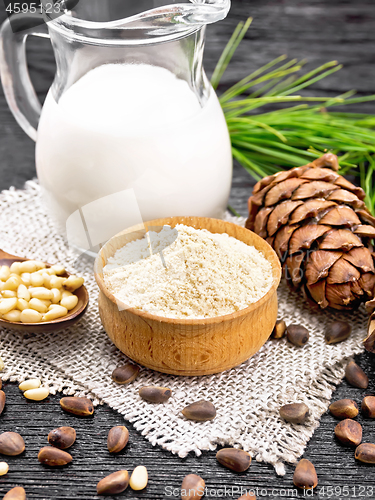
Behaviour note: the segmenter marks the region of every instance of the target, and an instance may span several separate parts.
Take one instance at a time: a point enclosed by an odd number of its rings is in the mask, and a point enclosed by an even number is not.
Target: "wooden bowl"
[[[217,373],[231,368],[240,364],[257,352],[270,336],[277,318],[277,290],[281,275],[281,269],[278,257],[268,243],[254,233],[235,224],[215,219],[195,217],[171,217],[151,221],[128,229],[115,236],[102,248],[95,261],[95,277],[100,289],[99,302],[99,312],[104,328],[111,339],[118,348],[135,362],[157,371],[177,375],[203,375]],[[145,230],[166,225],[173,227],[177,224],[184,224],[199,229],[206,229],[213,233],[226,233],[258,249],[272,265],[273,281],[271,288],[260,300],[246,308],[231,314],[205,319],[178,319],[161,317],[141,310],[130,308],[120,310],[122,305],[106,288],[103,278],[103,269],[109,257],[126,244],[144,236]]]
[[[89,295],[86,287],[83,285],[73,293],[78,296],[78,304],[65,316],[52,321],[37,323],[28,323],[12,322],[4,319],[0,319],[0,326],[12,330],[33,333],[49,333],[62,330],[71,326],[81,319],[87,309],[89,301]],[[20,257],[9,254],[0,249],[0,266],[5,265],[9,266],[14,262],[22,262],[30,259]],[[62,277],[68,277],[70,273],[65,273]],[[47,268],[52,266],[46,263]]]

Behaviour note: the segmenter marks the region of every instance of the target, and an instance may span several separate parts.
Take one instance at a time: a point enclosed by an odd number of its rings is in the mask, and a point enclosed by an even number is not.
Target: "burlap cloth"
[[[320,417],[327,409],[333,390],[343,377],[345,365],[349,357],[362,351],[362,341],[366,328],[367,316],[363,310],[349,314],[327,312],[313,313],[298,294],[292,293],[282,284],[279,290],[279,318],[284,317],[287,323],[301,323],[310,329],[309,343],[300,349],[283,340],[269,340],[258,353],[239,367],[214,376],[194,377],[178,377],[165,375],[142,368],[136,381],[127,386],[118,386],[110,379],[113,369],[128,360],[111,342],[100,324],[97,302],[98,290],[93,275],[91,262],[76,261],[76,256],[70,253],[62,238],[57,235],[42,203],[38,184],[30,180],[22,191],[11,189],[0,194],[0,248],[14,254],[46,261],[65,263],[68,270],[84,276],[90,295],[90,306],[85,316],[72,328],[59,333],[47,334],[33,334],[15,333],[1,328],[0,354],[5,364],[2,379],[20,382],[29,377],[40,377],[53,394],[59,390],[65,394],[86,395],[99,403],[104,402],[115,409],[151,442],[183,457],[193,450],[198,456],[202,450],[213,450],[219,445],[242,447],[258,460],[274,464],[277,474],[285,474],[284,461],[293,463],[301,456],[308,441],[319,424]],[[213,421],[202,423],[187,421],[179,412],[188,404],[203,398],[211,401],[217,407],[217,416]],[[330,322],[338,318],[350,320],[354,331],[349,339],[337,345],[325,345],[324,328]],[[311,415],[306,425],[287,424],[279,416],[279,407],[290,402],[305,402],[310,408]],[[155,384],[173,389],[173,397],[165,405],[152,405],[142,401],[138,394],[139,387]]]

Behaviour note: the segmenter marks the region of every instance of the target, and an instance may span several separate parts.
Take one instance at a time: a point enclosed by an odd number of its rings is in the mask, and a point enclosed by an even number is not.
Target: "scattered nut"
[[[284,320],[278,320],[276,323],[274,328],[272,334],[271,333],[272,338],[279,339],[283,337],[284,337],[286,330],[286,324]]]
[[[363,414],[366,418],[375,418],[375,396],[366,396],[362,401],[361,405],[361,409]]]
[[[301,459],[297,465],[293,477],[293,482],[296,487],[304,489],[312,489],[316,487],[318,483],[318,479],[314,465],[310,461],[306,459]]]
[[[217,461],[224,466],[236,472],[243,472],[247,470],[250,466],[251,462],[251,458],[250,454],[241,449],[231,448],[223,448],[217,452],[216,457]]]
[[[17,433],[13,432],[5,432],[0,435],[0,453],[6,455],[11,456],[15,456],[21,454],[25,449],[25,444],[23,439],[21,435]]]
[[[357,422],[351,419],[345,419],[337,424],[334,430],[335,435],[340,442],[345,445],[352,446],[357,446],[361,443],[362,439],[362,426]]]
[[[362,443],[356,448],[355,453],[355,458],[360,461],[365,463],[374,464],[375,464],[375,444],[369,443]]]
[[[359,412],[357,403],[350,399],[343,399],[336,401],[329,406],[329,411],[336,417],[342,419],[350,418],[351,419],[357,416]]]
[[[45,399],[49,396],[49,389],[42,387],[34,389],[32,389],[28,390],[24,392],[24,396],[28,399],[36,401],[41,401]]]
[[[112,377],[113,381],[119,384],[127,384],[135,380],[138,375],[139,371],[139,367],[131,363],[122,366],[115,369],[112,373]]]
[[[9,470],[9,465],[5,462],[0,462],[0,476],[7,474]]]
[[[148,473],[146,467],[142,466],[137,466],[134,470],[130,478],[129,484],[131,488],[135,491],[139,491],[144,489],[147,485],[148,481]]]
[[[78,416],[91,416],[94,412],[94,408],[91,400],[87,398],[79,397],[64,397],[60,400],[60,404],[63,410]]]
[[[100,481],[97,485],[97,493],[100,495],[112,495],[120,493],[124,491],[128,487],[129,481],[129,475],[127,470],[120,470],[107,476]]]
[[[76,432],[74,428],[67,426],[63,426],[65,427],[60,427],[53,430],[48,434],[48,442],[53,446],[60,449],[67,449],[73,445],[76,439]]]
[[[38,454],[38,458],[39,462],[49,466],[63,466],[69,463],[73,460],[70,454],[60,449],[50,446],[45,447],[41,448]]]
[[[15,487],[7,492],[3,498],[3,500],[26,500],[26,493],[23,487]]]
[[[248,492],[246,493],[237,499],[238,500],[246,500],[250,498],[252,500],[256,500],[255,494],[252,492]]]
[[[30,380],[26,380],[19,385],[19,389],[22,391],[26,391],[32,389],[36,389],[40,387],[41,383],[40,379],[28,379]]]
[[[309,338],[309,333],[307,329],[303,326],[302,325],[292,324],[287,327],[287,338],[289,342],[290,342],[296,346],[300,347],[304,345],[308,342]]]
[[[294,403],[292,404],[288,404],[281,407],[279,411],[282,418],[288,422],[296,424],[300,424],[306,421],[309,415],[309,408],[306,404],[302,403]]]
[[[350,336],[352,329],[351,325],[349,323],[342,321],[335,321],[328,326],[325,333],[325,339],[327,344],[332,344],[341,342],[345,340]]]
[[[365,373],[354,361],[350,361],[347,366],[345,372],[345,377],[348,383],[355,387],[365,389],[368,387],[369,381],[368,377]]]
[[[202,421],[206,421],[214,419],[216,415],[216,409],[214,405],[210,402],[205,400],[200,400],[189,405],[183,409],[181,413],[189,420]]]
[[[167,401],[171,396],[173,392],[169,389],[164,387],[150,386],[146,386],[148,387],[143,387],[139,390],[139,394],[141,398],[151,403],[163,403]]]
[[[6,400],[6,396],[4,392],[5,391],[0,390],[0,416],[3,411],[5,406]]]
[[[181,500],[200,500],[204,494],[205,486],[205,481],[199,476],[195,474],[188,474],[183,480],[181,487]]]
[[[116,426],[111,428],[108,434],[107,443],[107,448],[110,453],[117,453],[123,450],[127,444],[129,439],[129,434],[128,429],[124,426]]]

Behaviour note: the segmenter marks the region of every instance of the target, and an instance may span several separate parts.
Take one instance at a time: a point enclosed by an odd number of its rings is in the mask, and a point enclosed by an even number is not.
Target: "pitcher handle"
[[[40,15],[36,14],[21,14],[17,20],[17,24],[20,29],[23,26],[34,26],[16,33],[11,29],[15,27],[12,20],[12,27],[8,18],[3,24],[0,31],[0,74],[5,96],[10,109],[18,123],[30,138],[35,141],[37,137],[37,129],[42,107],[31,82],[28,70],[26,56],[26,40],[29,34],[49,38],[48,30],[45,24],[40,24]]]

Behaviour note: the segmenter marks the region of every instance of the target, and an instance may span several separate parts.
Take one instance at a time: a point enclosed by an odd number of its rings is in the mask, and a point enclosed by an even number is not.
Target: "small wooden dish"
[[[108,335],[117,347],[130,358],[140,364],[157,371],[177,375],[203,375],[217,373],[231,368],[240,364],[257,352],[270,336],[277,318],[277,290],[281,275],[281,269],[278,257],[268,243],[254,233],[235,224],[215,219],[195,217],[171,217],[146,222],[144,227],[161,228],[164,224],[173,227],[177,224],[184,224],[199,229],[206,229],[214,233],[226,233],[258,249],[271,262],[273,273],[273,282],[271,288],[263,298],[244,309],[228,315],[205,319],[175,319],[158,316],[133,308],[121,309],[122,304],[107,290],[103,278],[103,270],[108,258],[114,255],[117,250],[129,242],[143,237],[145,231],[142,225],[135,226],[115,236],[102,248],[95,261],[95,277],[100,289],[99,302],[99,312],[104,327]]]
[[[89,301],[89,296],[86,287],[83,285],[73,293],[78,296],[78,302],[75,308],[73,309],[65,316],[49,322],[33,323],[27,323],[11,322],[0,318],[0,326],[12,330],[34,333],[48,333],[62,330],[71,326],[79,320],[80,320],[86,311]],[[30,259],[23,258],[9,254],[0,249],[0,266],[5,265],[9,266],[14,262],[22,262]],[[70,273],[65,273],[62,277],[68,277]],[[46,263],[47,268],[52,266]]]

